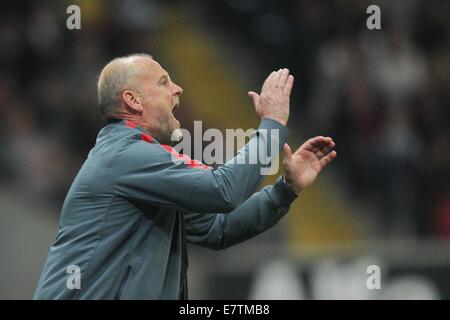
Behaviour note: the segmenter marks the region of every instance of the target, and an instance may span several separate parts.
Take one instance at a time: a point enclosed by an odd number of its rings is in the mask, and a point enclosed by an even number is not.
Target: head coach
[[[188,261],[186,243],[190,243],[217,250],[226,248],[258,235],[278,222],[288,211],[290,205],[304,189],[314,181],[322,168],[335,158],[334,143],[331,138],[321,136],[310,139],[293,153],[286,143],[290,95],[294,80],[286,68],[272,72],[264,82],[260,94],[249,92],[257,113],[261,119],[259,128],[233,159],[215,169],[177,153],[169,144],[181,139],[180,123],[174,116],[174,110],[178,108],[183,89],[172,81],[168,73],[148,54],[134,54],[112,60],[101,72],[98,82],[98,101],[107,124],[100,130],[94,146],[70,187],[62,208],[58,233],[51,247],[34,295],[34,299],[187,299],[187,273]],[[262,164],[239,161],[261,149],[266,150],[269,158],[283,150],[284,176],[278,178],[275,184],[256,192],[264,177],[261,173]],[[73,270],[77,270],[78,281],[73,286]],[[278,151],[269,147],[275,140]]]

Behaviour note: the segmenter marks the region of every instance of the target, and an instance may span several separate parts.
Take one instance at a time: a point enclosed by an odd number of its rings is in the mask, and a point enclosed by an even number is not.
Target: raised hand
[[[336,158],[337,154],[336,151],[332,150],[335,146],[334,141],[329,137],[318,136],[308,140],[293,153],[292,152],[290,147],[288,144],[284,144],[283,149],[283,165],[286,182],[292,186],[296,193],[300,193],[307,187],[312,184],[322,169],[329,163]]]
[[[252,91],[248,92],[248,95],[252,98],[256,111],[261,118],[269,118],[277,121],[284,125],[287,123],[289,116],[289,112],[290,96],[294,80],[294,76],[289,75],[289,69],[280,69],[280,70],[272,72],[265,81],[262,87],[260,95]]]

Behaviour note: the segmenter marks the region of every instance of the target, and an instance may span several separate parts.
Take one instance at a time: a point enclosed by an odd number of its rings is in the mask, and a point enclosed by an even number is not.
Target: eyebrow
[[[170,79],[168,75],[166,74],[164,75],[162,75],[158,81],[158,84],[161,84],[163,80],[168,80]]]

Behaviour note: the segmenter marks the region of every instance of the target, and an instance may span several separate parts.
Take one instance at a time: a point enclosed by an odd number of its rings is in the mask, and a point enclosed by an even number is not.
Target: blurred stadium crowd
[[[3,1],[0,13],[0,37],[2,44],[0,48],[0,94],[1,116],[4,124],[1,128],[1,166],[2,182],[28,196],[31,201],[49,202],[59,208],[73,178],[93,144],[98,131],[102,125],[100,113],[97,107],[96,84],[99,71],[111,58],[133,52],[151,52],[151,48],[144,45],[151,42],[151,33],[158,19],[157,3],[145,1],[135,1],[128,11],[125,1],[109,2],[105,1],[79,2],[82,9],[82,32],[70,31],[66,28],[66,8],[71,2],[61,1]]]
[[[381,7],[382,30],[368,30],[365,26],[367,1],[322,1],[312,0],[290,1],[229,0],[225,1],[201,1],[208,14],[203,19],[225,34],[233,36],[254,55],[255,63],[263,70],[288,66],[296,77],[296,91],[291,126],[299,125],[309,135],[320,134],[333,136],[337,142],[340,161],[335,162],[339,172],[339,184],[351,190],[354,200],[376,209],[382,216],[381,230],[386,234],[397,233],[420,237],[450,237],[449,141],[450,67],[450,3],[445,0],[372,1]],[[1,184],[29,196],[26,201],[47,202],[59,208],[73,178],[93,144],[102,122],[96,103],[96,81],[99,70],[110,58],[132,52],[157,52],[159,46],[151,41],[153,34],[164,27],[164,5],[177,5],[177,1],[132,1],[78,1],[82,9],[82,32],[68,31],[65,27],[67,1],[2,1],[0,13],[0,116],[3,124],[0,128],[0,164]]]
[[[222,26],[222,30],[240,37],[243,45],[251,46],[261,64],[273,68],[288,65],[296,77],[296,87],[299,93],[292,109],[298,120],[290,123],[300,123],[303,132],[332,135],[337,142],[339,159],[336,164],[341,170],[340,181],[351,189],[355,201],[361,200],[368,206],[373,206],[378,215],[382,213],[380,229],[386,234],[450,237],[449,141],[450,67],[450,3],[446,1],[282,1],[270,2],[248,0],[217,2],[210,12]],[[362,14],[370,4],[378,4],[381,9],[381,30],[369,31],[366,27],[367,14]]]

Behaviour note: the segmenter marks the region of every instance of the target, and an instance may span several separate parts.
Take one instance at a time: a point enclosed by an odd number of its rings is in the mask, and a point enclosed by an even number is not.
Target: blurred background
[[[0,299],[31,299],[49,248],[56,235],[60,209],[72,181],[94,143],[102,124],[96,98],[96,81],[101,68],[114,57],[136,52],[150,53],[171,74],[171,78],[184,88],[179,118],[184,128],[193,129],[193,120],[203,120],[203,128],[257,128],[258,120],[246,91],[259,91],[264,79],[272,70],[287,67],[295,76],[290,121],[290,144],[296,147],[313,135],[331,135],[337,143],[338,158],[295,203],[286,217],[269,232],[234,247],[217,252],[190,246],[189,279],[190,299],[450,299],[450,192],[449,186],[450,22],[450,2],[446,0],[357,1],[353,0],[286,0],[164,1],[148,0],[22,1],[0,0]],[[381,8],[381,30],[368,30],[366,8],[373,3]],[[81,30],[68,30],[66,9],[73,3],[81,8]],[[381,289],[370,290],[366,285],[373,264],[381,270]],[[267,177],[265,184],[272,183],[276,177]]]

